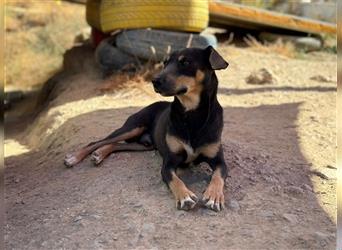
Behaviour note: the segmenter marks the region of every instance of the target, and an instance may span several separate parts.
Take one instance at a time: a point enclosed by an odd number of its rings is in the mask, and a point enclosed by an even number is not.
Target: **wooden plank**
[[[255,29],[261,29],[265,28],[272,29],[277,29],[275,28],[286,30],[301,32],[316,34],[325,33],[336,33],[336,24],[328,23],[286,14],[279,13],[256,8],[244,6],[238,4],[224,3],[211,1],[209,4],[210,20],[210,24],[214,26],[218,26],[222,27],[224,25],[241,27]]]

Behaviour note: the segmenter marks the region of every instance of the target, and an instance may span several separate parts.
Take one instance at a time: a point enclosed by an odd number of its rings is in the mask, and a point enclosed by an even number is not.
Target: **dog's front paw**
[[[182,210],[186,210],[186,211],[190,210],[195,207],[196,204],[198,200],[197,196],[189,190],[187,190],[187,191],[181,194],[176,197],[176,205],[177,209]]]
[[[195,196],[188,196],[182,199],[177,201],[177,209],[181,210],[185,210],[187,211],[193,209],[196,204],[198,200],[199,199]]]
[[[220,187],[213,185],[209,185],[205,192],[204,192],[202,201],[203,201],[205,206],[208,208],[213,210],[217,212],[222,211],[220,210],[224,209],[224,198],[223,189]]]

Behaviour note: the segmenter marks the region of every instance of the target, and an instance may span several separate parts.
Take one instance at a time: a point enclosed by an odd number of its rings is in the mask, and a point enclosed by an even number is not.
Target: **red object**
[[[110,36],[109,34],[104,33],[97,29],[92,27],[91,32],[91,39],[92,43],[95,48],[98,46],[101,41]]]

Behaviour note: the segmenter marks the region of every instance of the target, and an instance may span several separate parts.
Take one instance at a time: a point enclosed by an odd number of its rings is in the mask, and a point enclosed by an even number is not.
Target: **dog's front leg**
[[[169,160],[165,160],[163,164],[161,172],[163,180],[168,186],[171,190],[174,196],[175,196],[176,204],[177,209],[184,210],[189,210],[193,208],[196,204],[198,200],[197,196],[190,190],[188,189],[184,183],[176,174],[176,170],[177,166],[180,162],[177,156],[176,156]]]
[[[224,160],[222,147],[214,158],[207,158],[206,161],[212,169],[213,171],[212,177],[210,182],[206,190],[203,195],[203,199],[205,206],[215,211],[221,211],[224,207],[224,192],[223,194],[224,186],[224,182],[227,175],[227,167]]]

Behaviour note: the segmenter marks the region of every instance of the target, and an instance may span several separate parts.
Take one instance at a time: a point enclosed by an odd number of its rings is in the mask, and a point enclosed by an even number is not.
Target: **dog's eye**
[[[170,59],[168,56],[163,62],[163,66],[165,66],[169,63]]]
[[[182,58],[179,62],[181,66],[184,66],[185,67],[190,65],[190,60],[189,62],[186,58]]]

